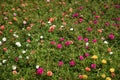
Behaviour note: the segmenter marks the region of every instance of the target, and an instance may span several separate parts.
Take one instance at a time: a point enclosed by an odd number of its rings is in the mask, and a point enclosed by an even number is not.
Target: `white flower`
[[[22,55],[19,55],[19,58],[22,58]]]
[[[70,31],[73,31],[75,29],[71,28],[70,27]]]
[[[12,14],[15,16],[18,14],[14,13]]]
[[[50,0],[47,0],[47,2],[50,2]]]
[[[31,34],[29,33],[26,35],[31,36]]]
[[[27,51],[23,50],[22,53],[25,54],[26,52]]]
[[[51,24],[50,20],[49,22],[48,20],[48,24]]]
[[[114,53],[112,52],[108,53],[111,55]]]
[[[2,63],[6,63],[7,60],[3,60]]]
[[[39,67],[39,65],[36,65],[36,69],[40,68]]]
[[[106,44],[108,44],[108,42],[106,41],[103,42]]]
[[[88,44],[90,43],[86,42],[86,46],[90,45]]]
[[[6,37],[3,37],[2,40],[4,42],[7,40]]]
[[[16,45],[19,47],[21,47],[21,43],[20,42],[16,42]]]
[[[29,59],[29,56],[26,56],[26,59]]]
[[[2,43],[0,40],[0,45],[1,47]]]
[[[43,36],[40,36],[40,39],[43,39]]]
[[[23,24],[27,24],[27,22],[25,21],[23,21]]]
[[[0,61],[0,66],[2,66],[2,63]]]
[[[12,65],[12,69],[15,70],[16,70],[17,67],[14,65]]]
[[[16,35],[16,34],[15,32],[13,35],[16,39],[17,38],[20,36]]]
[[[65,27],[63,26],[62,24],[61,28]]]

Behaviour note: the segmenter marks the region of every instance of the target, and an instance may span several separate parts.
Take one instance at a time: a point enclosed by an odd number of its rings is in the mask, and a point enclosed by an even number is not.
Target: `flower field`
[[[0,0],[0,80],[120,80],[120,0]]]

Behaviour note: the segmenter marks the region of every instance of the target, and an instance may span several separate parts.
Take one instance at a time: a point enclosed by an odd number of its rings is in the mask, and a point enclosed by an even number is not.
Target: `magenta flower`
[[[80,61],[81,60],[84,60],[84,57],[83,56],[79,56]]]
[[[88,42],[89,39],[88,38],[84,38],[84,42]]]
[[[78,15],[80,14],[77,13],[73,14],[73,17],[78,17]]]
[[[72,60],[69,62],[70,66],[75,66],[75,62],[76,61]]]
[[[87,57],[91,55],[89,53],[85,53],[84,56]]]
[[[58,66],[62,66],[64,64],[63,61],[59,61],[58,64]]]
[[[50,44],[55,45],[56,43],[57,42],[54,41],[50,42]]]
[[[93,28],[89,27],[86,29],[90,32],[93,30],[91,29]]]
[[[92,42],[95,43],[98,41],[95,39],[93,39]]]
[[[115,34],[109,34],[109,39],[113,40],[115,38],[114,35]]]
[[[44,73],[44,69],[42,68],[38,68],[36,73],[39,75],[42,75]]]
[[[81,40],[83,39],[82,36],[78,36],[78,40],[82,41]]]
[[[94,20],[93,23],[96,24],[99,22],[96,20]]]
[[[70,41],[66,41],[65,44],[67,46],[68,46],[72,43]]]
[[[57,47],[59,49],[63,48],[62,47],[62,44],[58,44]]]
[[[96,64],[92,63],[94,64],[91,64],[91,68],[94,69],[96,68]]]

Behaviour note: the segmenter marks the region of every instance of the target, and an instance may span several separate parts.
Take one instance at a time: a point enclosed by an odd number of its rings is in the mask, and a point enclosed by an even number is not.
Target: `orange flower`
[[[54,22],[55,18],[50,18],[49,20],[51,23]]]
[[[14,22],[15,21],[17,21],[19,20],[15,17],[13,17]]]
[[[28,32],[30,29],[31,31],[31,27],[27,27]]]
[[[69,12],[73,12],[73,9],[71,8],[70,7]]]
[[[109,49],[106,51],[111,52],[112,51],[111,48],[107,48]]]
[[[52,25],[49,29],[48,31],[51,32],[53,32],[55,28],[55,25]]]
[[[47,76],[52,76],[53,75],[52,71],[48,71],[47,74]]]
[[[98,32],[101,33],[102,33],[102,29],[98,29]]]
[[[92,70],[88,67],[86,67],[85,69],[86,71],[90,71]]]
[[[4,30],[5,28],[3,24],[1,27],[0,25],[0,30]]]

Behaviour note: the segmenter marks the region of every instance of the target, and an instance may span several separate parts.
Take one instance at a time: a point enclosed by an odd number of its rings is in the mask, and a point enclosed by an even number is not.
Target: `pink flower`
[[[100,16],[95,16],[96,19],[100,18]]]
[[[18,62],[19,58],[17,57],[16,56],[15,61]]]
[[[89,49],[89,46],[85,46],[86,49]]]
[[[58,64],[58,66],[62,66],[64,64],[63,61],[59,61]]]
[[[67,46],[68,46],[72,43],[70,41],[66,41],[65,44]]]
[[[91,64],[91,68],[95,69],[96,68],[96,64],[92,63],[94,64]]]
[[[32,40],[28,39],[27,42],[30,43],[31,41]]]
[[[84,42],[88,42],[89,39],[88,38],[84,38]]]
[[[87,57],[91,55],[89,53],[85,53],[84,56]]]
[[[36,73],[39,75],[42,75],[44,73],[44,69],[42,68],[38,68]]]
[[[115,38],[114,35],[115,34],[109,34],[109,39],[113,40]]]
[[[93,39],[92,42],[95,43],[98,41],[95,39]]]
[[[97,12],[92,12],[93,15],[97,14],[95,13]]]
[[[70,66],[75,66],[75,62],[76,61],[72,60],[69,62]]]
[[[109,22],[107,22],[106,21],[105,26],[109,26]]]
[[[78,40],[82,41],[80,40],[82,40],[82,36],[78,36]]]
[[[64,38],[60,38],[60,41],[64,41]]]
[[[93,30],[91,29],[93,28],[89,27],[86,29],[90,32]]]
[[[82,23],[83,22],[83,18],[81,18],[83,17],[79,18],[79,22]]]
[[[81,5],[79,9],[82,10],[83,10],[84,7],[82,6]]]
[[[59,49],[63,48],[62,47],[62,44],[58,44],[57,47]]]
[[[50,44],[55,45],[56,43],[57,42],[54,41],[50,42]]]
[[[78,15],[80,14],[77,13],[73,14],[73,17],[78,17]]]
[[[80,61],[81,60],[84,60],[84,57],[83,56],[79,56]]]

